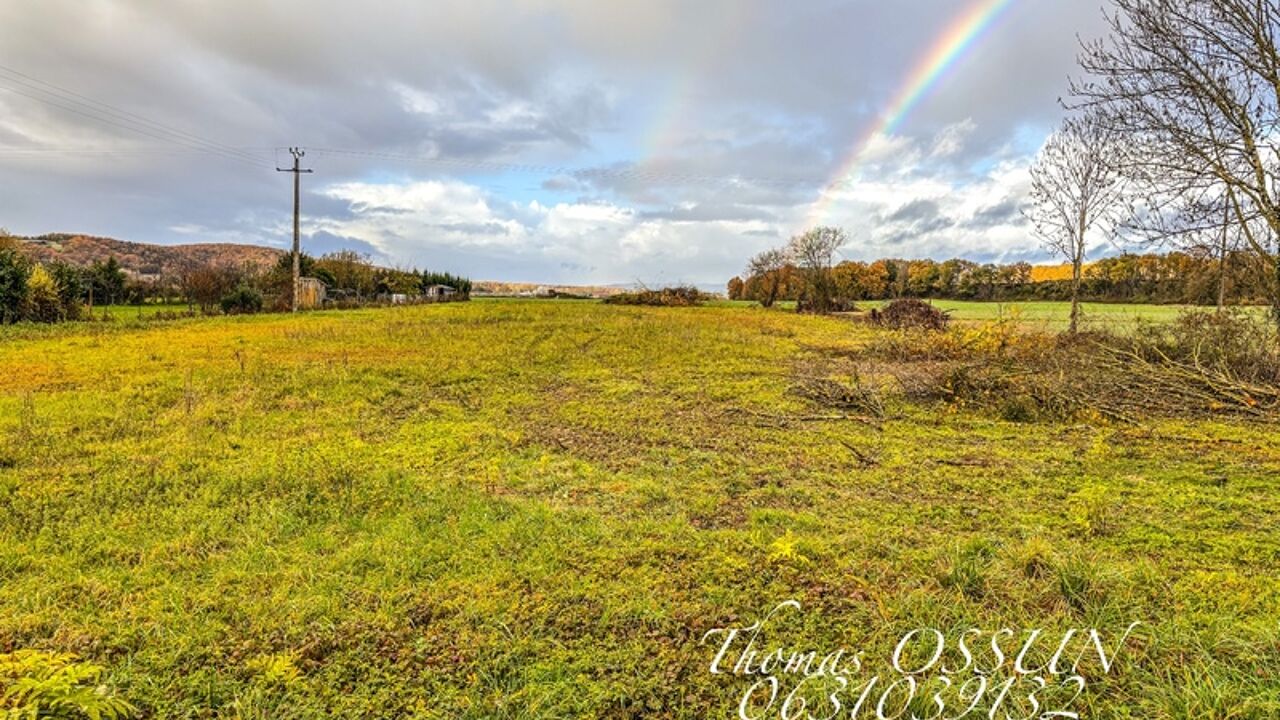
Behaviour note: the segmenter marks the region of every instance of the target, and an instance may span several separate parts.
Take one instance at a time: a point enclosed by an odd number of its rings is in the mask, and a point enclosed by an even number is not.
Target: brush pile
[[[885,417],[885,409],[882,391],[874,385],[864,381],[860,374],[856,371],[844,377],[838,378],[811,371],[798,371],[790,389],[792,394],[805,399],[819,406],[836,410],[856,413],[878,419]]]
[[[1280,350],[1273,330],[1261,321],[1242,314],[1187,313],[1170,325],[1151,325],[1128,337],[1102,333],[1055,337],[1034,336],[1010,343],[997,352],[962,355],[951,361],[930,360],[922,366],[907,366],[898,377],[906,395],[992,409],[1009,421],[1094,415],[1118,421],[1136,421],[1153,416],[1184,418],[1230,415],[1261,419],[1280,419]]]
[[[949,314],[924,301],[913,298],[904,298],[891,301],[883,309],[871,311],[870,319],[873,323],[896,330],[917,329],[936,331],[945,331],[950,319]]]
[[[999,324],[976,328],[958,328],[942,333],[905,331],[889,334],[869,346],[861,355],[893,380],[906,399],[945,402],[956,406],[989,410],[1010,421],[1101,417],[1120,422],[1136,422],[1153,417],[1237,417],[1280,421],[1280,347],[1274,330],[1266,322],[1243,313],[1189,312],[1170,324],[1144,326],[1131,335],[1100,333],[1055,336],[1017,332]]]
[[[610,296],[604,299],[604,304],[619,305],[629,305],[667,307],[687,307],[699,305],[709,297],[692,286],[682,286],[665,288],[657,290],[643,289],[639,291],[619,294]]]

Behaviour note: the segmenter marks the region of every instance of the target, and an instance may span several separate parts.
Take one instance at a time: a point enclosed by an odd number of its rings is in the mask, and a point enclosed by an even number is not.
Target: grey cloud
[[[301,240],[301,244],[307,253],[316,256],[347,250],[372,257],[381,257],[382,253],[377,247],[361,239],[336,235],[325,231],[320,231],[309,235]]]
[[[1021,224],[1023,202],[1020,198],[1008,197],[995,204],[981,209],[970,219],[963,224],[967,227],[977,229],[987,229],[1006,225]]]
[[[899,226],[887,235],[892,244],[899,244],[912,237],[927,235],[954,227],[956,223],[953,219],[943,214],[937,201],[926,199],[918,199],[909,202],[883,218],[886,224]]]
[[[902,222],[911,223],[932,221],[940,215],[940,207],[936,201],[925,199],[918,199],[909,202],[888,215],[885,220],[891,222]]]

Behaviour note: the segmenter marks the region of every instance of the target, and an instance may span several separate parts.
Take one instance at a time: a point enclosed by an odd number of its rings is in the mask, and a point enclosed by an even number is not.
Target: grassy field
[[[176,313],[186,313],[191,311],[191,307],[184,303],[147,303],[140,305],[120,305],[94,306],[92,313],[93,319],[99,319],[105,316],[112,320],[123,321],[149,317],[161,312]]]
[[[960,322],[983,322],[1012,319],[1029,328],[1054,332],[1065,330],[1069,323],[1070,303],[1051,301],[1004,302],[989,302],[942,300],[930,300],[932,304],[950,313],[953,320]],[[1141,322],[1160,323],[1169,322],[1185,311],[1196,309],[1191,306],[1111,303],[1082,303],[1082,322],[1085,327],[1120,329],[1132,327]],[[859,303],[859,309],[864,310],[884,306],[885,302],[876,301]],[[723,302],[723,306],[754,307],[756,302]],[[779,309],[794,309],[794,303],[779,303]],[[1266,313],[1265,308],[1255,308],[1251,312]]]
[[[952,318],[958,321],[987,321],[1003,319],[1014,319],[1029,326],[1047,330],[1060,331],[1068,327],[1070,314],[1070,302],[1029,302],[997,303],[939,300],[932,303],[938,307],[951,313]],[[1187,306],[1127,304],[1083,303],[1081,309],[1083,322],[1086,326],[1113,327],[1120,325],[1130,326],[1138,322],[1168,322],[1191,308]]]
[[[742,307],[640,309],[579,302],[494,301],[356,311],[20,329],[0,337],[0,653],[25,648],[73,652],[107,667],[105,680],[147,717],[731,718],[751,680],[707,672],[716,648],[699,640],[712,628],[749,623],[786,599],[804,608],[779,620],[770,641],[813,649],[864,648],[871,671],[883,670],[898,638],[912,629],[1098,628],[1117,633],[1134,620],[1145,623],[1111,675],[1088,667],[1089,688],[1073,708],[1085,718],[1272,718],[1280,715],[1280,433],[1237,422],[1153,420],[1140,426],[1093,423],[1014,423],[942,405],[896,404],[881,424],[842,418],[788,392],[805,363],[842,361],[876,332],[851,322]]]

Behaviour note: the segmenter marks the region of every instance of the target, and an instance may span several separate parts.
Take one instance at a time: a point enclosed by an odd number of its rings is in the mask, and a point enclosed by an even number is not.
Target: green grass
[[[100,305],[93,307],[92,316],[95,320],[105,316],[114,320],[125,320],[149,317],[161,312],[180,313],[190,312],[190,307],[184,303],[145,303],[141,305],[110,305],[104,306]]]
[[[1280,434],[1229,422],[1151,421],[1149,425],[1015,423],[941,406],[895,405],[881,427],[835,418],[788,392],[799,363],[841,363],[874,332],[851,322],[739,307],[644,309],[587,303],[503,301],[341,312],[30,328],[0,338],[0,652],[24,648],[74,652],[106,667],[105,679],[148,717],[730,718],[748,682],[707,672],[714,650],[698,641],[712,627],[749,622],[784,599],[800,600],[806,613],[781,621],[771,641],[821,648],[863,648],[874,671],[884,671],[896,639],[912,628],[1099,627],[1110,632],[1142,619],[1141,640],[1104,683],[1093,674],[1081,711],[1086,718],[1271,718],[1280,712],[1280,533]]]
[[[944,300],[930,300],[932,304],[951,313],[952,319],[962,322],[983,322],[1004,319],[1014,319],[1030,328],[1048,331],[1063,331],[1069,325],[1070,303],[1052,301],[990,302]],[[1165,323],[1175,319],[1183,312],[1198,309],[1191,306],[1112,303],[1082,303],[1082,321],[1085,327],[1120,329],[1131,327],[1140,322]],[[757,304],[750,302],[725,301],[717,304],[721,306],[752,307]],[[885,301],[859,302],[860,310],[883,307]],[[794,310],[794,303],[783,302],[778,305],[779,309]],[[1252,312],[1265,313],[1265,308],[1254,308]]]
[[[1012,318],[1030,325],[1047,329],[1063,330],[1069,324],[1070,302],[1027,302],[997,303],[939,300],[932,303],[938,307],[949,312],[956,321],[987,321]],[[1130,325],[1139,321],[1159,323],[1172,321],[1181,313],[1192,308],[1188,306],[1128,304],[1082,303],[1081,310],[1083,323],[1103,326]]]

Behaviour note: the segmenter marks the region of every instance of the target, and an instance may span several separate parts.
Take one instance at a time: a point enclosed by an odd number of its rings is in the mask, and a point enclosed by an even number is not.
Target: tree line
[[[277,263],[267,269],[251,264],[191,264],[152,280],[131,277],[114,257],[82,266],[59,261],[39,263],[23,254],[19,240],[0,230],[0,324],[23,321],[54,322],[83,319],[92,315],[94,306],[143,304],[187,305],[189,312],[236,314],[288,310],[292,280],[292,255],[282,254]],[[367,257],[348,250],[318,256],[300,255],[301,276],[314,278],[325,286],[328,306],[350,307],[386,301],[398,295],[410,299],[425,295],[431,286],[444,285],[455,289],[457,299],[468,299],[473,285],[469,279],[451,273],[378,267]]]
[[[1083,267],[1079,295],[1081,301],[1204,305],[1265,303],[1270,296],[1268,267],[1253,254],[1236,250],[1228,254],[1226,260],[1204,253],[1176,251],[1165,254],[1128,254],[1101,259]],[[984,264],[962,259],[939,261],[928,259],[883,259],[870,262],[844,261],[830,267],[831,307],[839,310],[857,302],[907,297],[986,301],[1070,301],[1073,289],[1073,280],[1036,280],[1030,263]],[[756,301],[771,307],[776,301],[800,301],[809,292],[820,292],[822,288],[810,288],[805,275],[784,249],[768,251],[752,260],[744,277],[734,277],[726,288],[730,299]]]
[[[253,312],[255,305],[279,311],[288,309],[292,279],[292,255],[282,254],[275,265],[264,272],[251,266],[221,265],[204,265],[182,270],[155,284],[154,290],[168,301],[184,301],[206,312],[220,307],[225,312]],[[300,276],[315,279],[324,284],[328,303],[342,307],[384,301],[397,294],[410,298],[421,296],[433,285],[446,285],[455,289],[459,299],[469,298],[473,283],[467,278],[443,272],[386,268],[374,265],[368,257],[352,251],[344,250],[315,257],[305,253],[299,255]],[[236,301],[248,298],[248,306]]]

